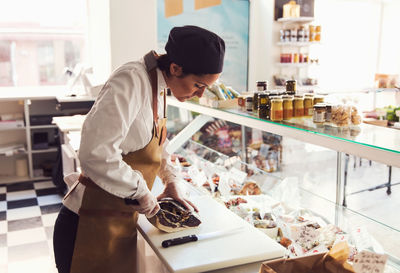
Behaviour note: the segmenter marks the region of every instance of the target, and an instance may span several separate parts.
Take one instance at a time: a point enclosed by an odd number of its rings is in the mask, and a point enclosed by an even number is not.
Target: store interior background
[[[322,25],[322,42],[318,49],[320,64],[316,72],[320,92],[337,93],[341,96],[349,96],[374,87],[374,77],[375,73],[400,74],[400,53],[398,39],[398,27],[400,23],[400,1],[394,0],[315,0],[315,24]],[[126,62],[140,58],[151,49],[157,48],[157,0],[132,0],[128,1],[98,0],[87,0],[87,6],[82,4],[85,0],[69,2],[71,7],[81,7],[85,6],[86,10],[80,10],[79,15],[87,21],[83,27],[84,46],[79,55],[78,60],[93,67],[93,81],[99,83],[104,82],[115,68]],[[282,141],[283,157],[282,169],[272,175],[280,177],[294,176],[299,178],[302,188],[335,203],[336,190],[336,152],[284,137]],[[248,90],[255,90],[257,80],[267,80],[272,84],[280,49],[276,45],[279,39],[279,25],[274,20],[274,0],[250,0],[249,56]],[[370,224],[374,221],[365,221],[368,229],[387,250],[400,257],[399,249],[393,246],[400,245],[398,233],[390,230],[400,231],[400,219],[397,214],[400,203],[400,186],[394,186],[390,195],[386,194],[386,188],[348,196],[347,207],[355,212],[353,217],[362,224],[364,220],[357,213],[383,224]],[[385,183],[388,178],[388,166],[349,155],[348,193]],[[379,94],[377,98],[377,106],[381,107],[393,104],[400,100],[397,93]],[[362,110],[370,110],[372,106],[372,94],[361,95],[357,106]],[[330,213],[320,201],[309,198],[306,202],[310,202],[321,215]],[[13,79],[17,86],[26,86],[39,84],[36,79],[19,80]],[[400,169],[392,168],[392,183],[400,182]],[[5,8],[0,11],[0,23],[11,15]],[[17,11],[18,1],[0,1]],[[50,1],[41,1],[59,11]],[[67,20],[75,17],[67,13],[63,18]],[[174,120],[181,126],[187,124],[181,120]],[[29,74],[28,66],[21,73]],[[34,6],[33,9],[39,11],[42,7]],[[70,7],[69,13],[77,11]],[[52,19],[58,15],[55,11]],[[24,12],[31,10],[26,8]]]

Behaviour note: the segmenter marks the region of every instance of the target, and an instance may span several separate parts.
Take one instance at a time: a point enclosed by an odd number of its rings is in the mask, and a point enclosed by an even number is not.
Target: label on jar
[[[314,110],[313,117],[313,122],[316,123],[321,123],[325,122],[325,111],[320,111],[316,110],[315,112]]]
[[[247,101],[246,99],[245,107],[247,110],[248,111],[252,111],[253,109],[253,105],[252,101]]]
[[[267,104],[267,99],[265,98],[260,98],[260,104],[265,105]]]
[[[279,121],[283,120],[283,110],[274,110],[273,112],[272,110],[271,120],[275,121]]]
[[[307,113],[308,116],[313,116],[313,108],[308,108],[306,113]]]
[[[286,120],[287,120],[293,117],[293,109],[284,109],[283,112],[283,119]]]
[[[296,108],[294,112],[294,116],[297,117],[302,117],[304,114],[304,108]]]

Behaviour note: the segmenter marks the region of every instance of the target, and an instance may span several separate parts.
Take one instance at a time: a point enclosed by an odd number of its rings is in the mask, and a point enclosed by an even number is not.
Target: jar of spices
[[[312,94],[305,94],[304,97],[304,116],[311,117],[313,116],[313,108],[314,104],[313,99],[314,101],[314,95]]]
[[[294,97],[293,106],[294,110],[293,111],[293,116],[296,117],[303,117],[304,115],[304,99],[302,95],[295,95]]]
[[[263,91],[267,90],[267,88],[268,82],[266,81],[257,81],[257,91]]]
[[[247,96],[246,99],[245,103],[245,107],[248,112],[252,112],[253,110],[253,97],[251,96]]]
[[[318,103],[324,103],[324,96],[320,95],[316,95],[315,97],[314,95],[314,105]]]
[[[270,117],[271,121],[282,121],[283,119],[283,102],[282,98],[278,97],[275,97],[271,99],[271,104]]]
[[[313,117],[313,122],[317,124],[321,124],[325,122],[326,109],[326,105],[322,103],[319,103],[315,104],[313,108],[314,108]]]
[[[282,95],[283,101],[283,120],[288,120],[292,118],[293,116],[293,98],[295,98],[291,95],[284,95],[283,97]]]
[[[259,118],[264,119],[269,119],[269,115],[268,100],[268,94],[264,92],[260,92],[258,98],[258,114]]]
[[[287,80],[285,86],[286,84],[286,93],[289,95],[294,95],[296,92],[297,87],[297,83],[296,80]]]
[[[332,105],[330,104],[326,104],[326,108],[325,121],[327,122],[331,122],[332,118]]]

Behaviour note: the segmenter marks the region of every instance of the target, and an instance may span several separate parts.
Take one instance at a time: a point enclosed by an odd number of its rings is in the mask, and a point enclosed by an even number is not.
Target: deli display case
[[[165,272],[258,272],[262,262],[284,256],[293,258],[326,252],[339,242],[345,241],[349,248],[349,263],[353,263],[356,256],[362,251],[381,254],[388,258],[384,272],[399,272],[400,268],[400,230],[382,221],[374,219],[341,204],[345,197],[344,180],[344,171],[347,155],[353,155],[396,167],[400,167],[400,136],[397,132],[361,123],[358,127],[338,128],[326,126],[317,126],[307,123],[275,122],[264,120],[243,111],[230,109],[216,109],[190,102],[180,102],[172,98],[167,98],[168,107],[187,116],[193,114],[193,119],[171,138],[167,150],[172,154],[171,161],[182,177],[183,184],[193,200],[200,208],[200,214],[204,220],[203,228],[172,234],[164,234],[157,231],[141,216],[139,220],[139,231]],[[336,158],[334,166],[320,166],[314,171],[322,173],[327,172],[330,178],[331,198],[304,186],[299,179],[279,166],[282,160],[286,160],[280,143],[282,139],[291,139],[324,148]],[[230,143],[235,147],[234,152],[215,148],[212,141],[199,141],[198,133],[203,126],[214,122],[228,122],[236,125],[235,132],[241,131],[240,143]],[[191,243],[166,250],[161,247],[161,241],[169,238],[224,229],[235,225],[242,226],[246,229],[239,234],[214,241]],[[268,167],[268,155],[265,164],[256,164],[256,160],[251,161],[251,145],[246,139],[249,128],[265,133],[277,135],[272,145],[268,144],[276,154],[273,158],[275,169]],[[169,126],[174,127],[174,122],[170,120]],[[158,192],[157,185],[153,191]]]

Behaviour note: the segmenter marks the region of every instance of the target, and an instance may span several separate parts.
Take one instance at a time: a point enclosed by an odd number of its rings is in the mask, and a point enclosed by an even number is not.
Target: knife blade
[[[197,234],[194,234],[186,236],[165,240],[162,243],[162,247],[166,248],[171,246],[178,245],[190,242],[194,242],[196,241],[210,239],[218,237],[226,236],[239,231],[243,229],[243,227],[237,227],[239,228],[228,229],[211,232],[195,235]]]

